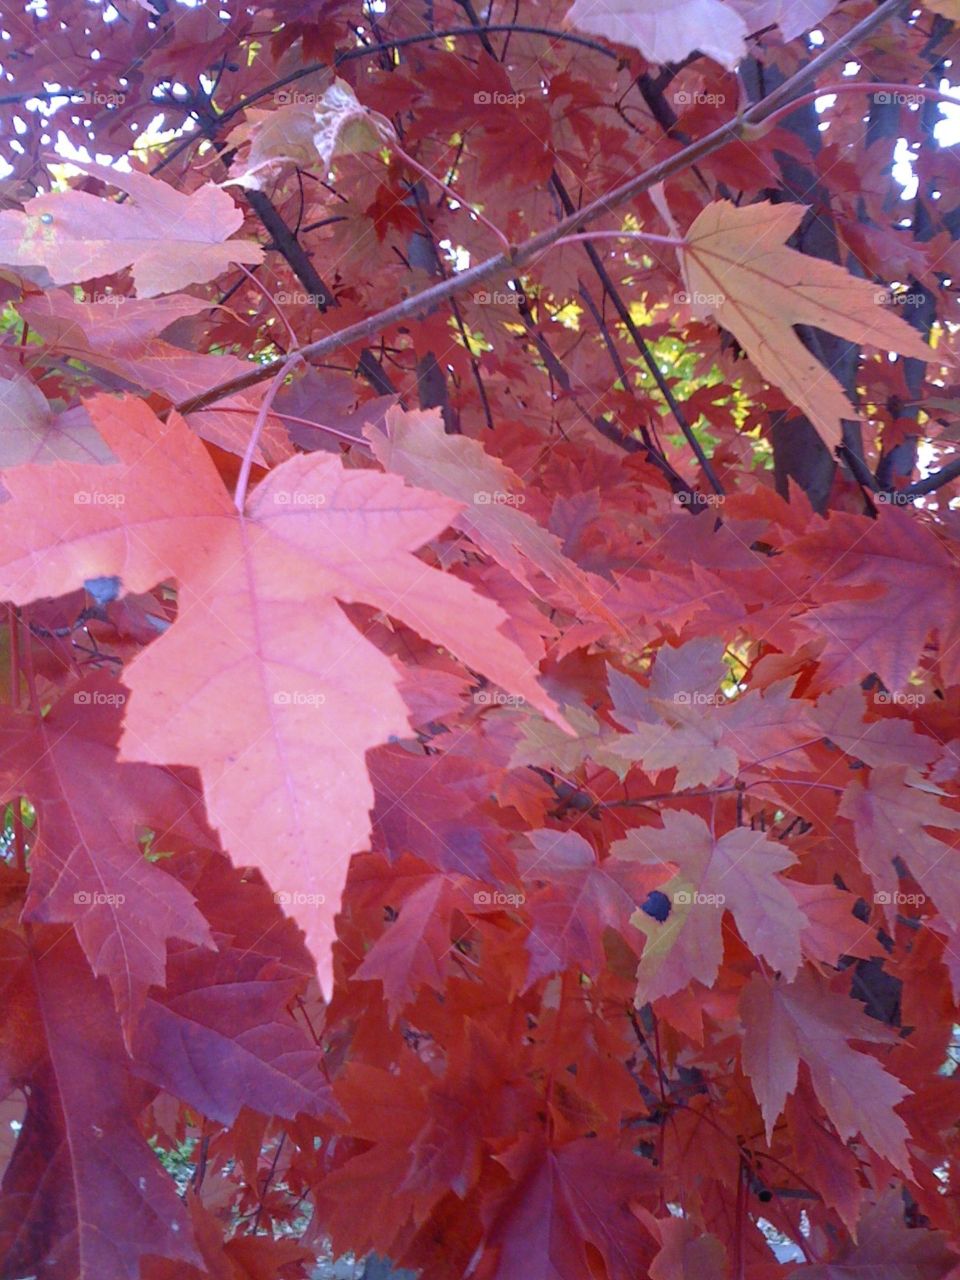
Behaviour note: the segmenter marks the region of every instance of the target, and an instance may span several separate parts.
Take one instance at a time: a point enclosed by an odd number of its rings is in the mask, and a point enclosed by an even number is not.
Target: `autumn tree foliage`
[[[2,5],[0,248],[0,586],[2,641],[0,917],[0,1274],[4,1280],[296,1280],[326,1251],[377,1254],[430,1280],[933,1280],[960,1275],[960,1083],[951,1076],[960,990],[960,562],[956,279],[960,173],[951,143],[951,67],[960,46],[958,0],[566,0],[268,3],[66,0]]]

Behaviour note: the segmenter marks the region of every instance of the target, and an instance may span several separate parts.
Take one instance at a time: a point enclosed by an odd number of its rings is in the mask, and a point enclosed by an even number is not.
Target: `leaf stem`
[[[273,401],[288,375],[297,364],[303,360],[302,351],[295,351],[287,357],[268,388],[260,405],[247,447],[243,457],[237,483],[234,502],[238,512],[242,517],[254,458],[260,437]]]
[[[449,198],[469,212],[493,234],[503,246],[505,251],[509,249],[509,241],[503,232],[466,199],[406,152],[393,135],[388,140],[392,149],[402,160],[422,176],[437,185]]]
[[[955,92],[949,93],[930,86],[879,82],[848,81],[843,83],[823,86],[808,92],[784,104],[763,118],[762,123],[755,125],[747,125],[744,137],[748,139],[762,135],[781,119],[802,107],[828,96],[840,96],[854,93],[871,92],[880,103],[885,98],[895,101],[900,98],[921,98],[960,107],[960,99]]]

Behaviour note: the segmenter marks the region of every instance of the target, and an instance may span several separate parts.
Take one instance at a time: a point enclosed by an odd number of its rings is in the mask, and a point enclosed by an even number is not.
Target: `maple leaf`
[[[25,1089],[29,1109],[12,1158],[4,1174],[0,1218],[0,1247],[6,1275],[44,1274],[76,1280],[140,1280],[140,1260],[150,1253],[187,1263],[200,1261],[190,1240],[189,1222],[174,1188],[142,1136],[137,1122],[143,1089],[129,1076],[115,1013],[105,984],[94,980],[71,931],[36,925],[29,947],[10,931],[0,931],[0,988],[6,1015],[18,1033],[0,1040],[0,1093],[6,1095],[14,1085]]]
[[[960,879],[957,874],[958,853],[955,847],[931,835],[926,827],[960,832],[960,813],[941,804],[937,789],[930,784],[921,787],[907,785],[907,771],[898,765],[872,769],[867,783],[855,779],[846,787],[838,812],[853,823],[855,839],[861,862],[872,878],[877,889],[875,901],[883,906],[889,923],[895,919],[899,880],[894,859],[902,859],[915,879],[933,899],[948,922],[960,928]]]
[[[216,1122],[231,1126],[243,1106],[271,1115],[293,1118],[301,1113],[320,1115],[329,1110],[329,1089],[322,1077],[318,1050],[286,1010],[303,981],[300,975],[287,974],[275,961],[257,953],[253,938],[250,944],[222,942],[216,954],[174,947],[169,958],[166,988],[149,996],[138,1020],[131,1045],[136,1072]]]
[[[76,160],[77,167],[128,194],[132,201],[122,204],[75,190],[38,196],[28,202],[24,211],[0,211],[0,263],[17,268],[41,268],[55,285],[87,280],[131,266],[137,291],[144,299],[216,278],[231,263],[259,263],[263,256],[259,245],[227,238],[242,225],[242,214],[227,194],[210,184],[187,195],[148,175]]]
[[[106,462],[110,456],[83,413],[75,411],[57,414],[34,382],[22,371],[12,377],[0,377],[0,419],[3,425],[0,434],[0,465],[6,466],[32,462],[61,460]]]
[[[747,25],[735,8],[721,0],[679,0],[667,9],[657,0],[576,0],[566,14],[565,21],[578,29],[640,50],[648,60],[660,63],[681,62],[697,49],[731,70],[746,54]]]
[[[909,1172],[910,1162],[906,1146],[907,1126],[894,1108],[908,1096],[908,1090],[871,1055],[849,1047],[849,1039],[885,1044],[896,1042],[895,1031],[861,1013],[849,996],[839,995],[805,968],[791,984],[754,973],[740,999],[740,1010],[744,1028],[742,1062],[762,1110],[768,1141],[788,1095],[796,1088],[800,1060],[808,1066],[815,1091],[842,1140],[860,1133],[871,1147],[898,1168]]]
[[[884,507],[875,520],[834,512],[829,521],[830,537],[819,531],[795,542],[790,550],[808,571],[817,574],[819,598],[835,594],[840,598],[819,604],[803,616],[803,623],[825,640],[820,677],[836,685],[857,682],[875,671],[890,691],[905,691],[929,634],[935,630],[940,638],[940,663],[950,684],[960,679],[960,649],[948,639],[960,629],[960,589],[957,584],[957,559],[951,548],[921,518],[894,507]]]
[[[860,418],[835,377],[804,347],[793,326],[799,324],[816,326],[860,344],[866,344],[924,360],[930,358],[930,348],[904,319],[882,305],[883,294],[874,283],[855,277],[836,264],[798,252],[785,244],[807,213],[806,205],[760,203],[739,207],[725,200],[708,204],[689,227],[680,256],[693,316],[699,320],[711,315],[735,336],[761,373],[810,419],[831,451],[842,439],[841,420]]]
[[[521,1274],[545,1280],[580,1280],[589,1271],[585,1246],[588,1242],[605,1261],[610,1280],[633,1280],[651,1254],[649,1237],[630,1208],[630,1202],[650,1193],[657,1185],[657,1176],[636,1154],[622,1152],[607,1139],[584,1138],[557,1148],[546,1145],[540,1137],[528,1135],[521,1138],[509,1151],[498,1157],[516,1182],[504,1204],[488,1225],[487,1247],[498,1258],[490,1280],[507,1280]]]
[[[525,499],[521,479],[511,469],[485,451],[481,444],[462,435],[448,435],[439,412],[417,413],[391,408],[386,413],[383,430],[369,427],[364,431],[384,469],[402,475],[410,484],[435,490],[464,505],[452,523],[476,542],[530,590],[537,590],[531,570],[539,569],[560,588],[576,608],[613,620],[605,602],[615,603],[616,587],[582,570],[564,555],[559,540],[521,509]]]
[[[534,851],[520,854],[519,861],[522,878],[532,887],[542,882],[543,887],[529,895],[526,905],[531,917],[531,930],[526,944],[530,955],[527,986],[545,975],[574,966],[595,979],[604,966],[603,931],[608,926],[626,935],[631,915],[657,881],[659,875],[622,858],[609,857],[599,863],[591,845],[575,832],[561,833],[545,829],[525,833]]]
[[[189,892],[168,873],[145,858],[137,839],[147,828],[160,832],[160,847],[176,828],[181,839],[202,840],[202,801],[198,795],[167,772],[148,766],[117,763],[115,745],[125,693],[115,680],[101,673],[88,676],[57,702],[39,724],[31,714],[6,711],[0,722],[0,777],[5,795],[27,794],[38,813],[37,834],[30,854],[30,883],[24,919],[45,923],[68,922],[73,925],[94,974],[107,976],[127,1030],[150,986],[164,985],[167,940],[175,937],[212,947],[210,930]]]
[[[446,526],[457,508],[446,499],[369,472],[349,472],[331,455],[296,456],[269,474],[239,516],[202,446],[176,415],[164,425],[139,401],[96,399],[89,405],[95,423],[120,462],[114,466],[26,466],[4,473],[13,500],[0,507],[0,539],[5,549],[0,592],[19,603],[64,592],[94,577],[117,577],[127,591],[139,592],[171,577],[181,584],[176,625],[135,659],[124,676],[131,693],[120,758],[160,764],[197,764],[204,779],[208,812],[237,862],[258,865],[306,931],[327,983],[333,924],[350,855],[367,845],[373,793],[364,762],[365,750],[410,728],[392,663],[356,631],[337,602],[374,604],[436,641],[549,715],[557,716],[520,650],[500,633],[503,612],[461,580],[428,567],[412,553]]]
[[[171,405],[187,399],[246,371],[248,363],[235,356],[224,354],[200,354],[182,349],[157,336],[177,320],[205,309],[203,300],[177,294],[145,300],[107,295],[98,302],[77,302],[62,289],[26,299],[22,305],[22,316],[57,352],[107,371],[138,386],[160,393]],[[204,439],[242,456],[266,390],[257,386],[187,416],[188,423]],[[293,453],[282,419],[269,412],[253,457],[259,465],[273,465]],[[86,436],[92,437],[89,457],[76,456],[78,461],[107,461],[108,455],[81,407]],[[72,410],[58,418],[56,427],[64,433]],[[56,456],[70,456],[57,440]],[[9,464],[36,459],[12,457]]]
[[[244,123],[231,133],[232,144],[251,143],[241,169],[223,185],[233,184],[260,189],[262,171],[269,173],[286,164],[294,164],[309,169],[319,166],[323,174],[328,173],[337,157],[380,150],[397,136],[392,125],[386,117],[362,107],[349,83],[336,77],[319,96],[314,94],[311,102],[292,102],[271,111],[250,111]]]
[[[709,668],[697,673],[695,688],[676,688],[689,659],[682,654],[688,645],[674,651],[665,646],[660,650],[649,690],[613,668],[608,671],[613,717],[630,732],[601,745],[593,758],[625,776],[625,765],[638,760],[650,775],[676,768],[676,791],[713,783],[723,776],[736,776],[743,764],[788,755],[790,768],[803,767],[807,758],[801,748],[817,739],[817,727],[806,713],[803,701],[792,697],[793,680],[779,681],[765,691],[751,690],[730,700],[722,693],[708,692]],[[704,652],[703,642],[691,641],[695,652]],[[669,681],[663,679],[669,665],[671,669]]]
[[[865,1208],[854,1241],[841,1249],[833,1261],[801,1266],[790,1273],[788,1280],[876,1280],[880,1277],[888,1277],[892,1280],[942,1280],[956,1271],[957,1255],[949,1248],[947,1233],[918,1227],[910,1228],[905,1225],[902,1197],[897,1189],[890,1189],[873,1205]]]
[[[720,1240],[712,1234],[701,1232],[693,1221],[682,1219],[657,1219],[645,1214],[645,1218],[651,1230],[661,1242],[661,1249],[649,1268],[649,1280],[698,1280],[709,1275],[715,1280],[722,1280],[727,1271],[725,1250]]]
[[[638,975],[637,1002],[651,1001],[682,989],[693,979],[709,986],[717,976],[723,954],[722,925],[724,910],[730,910],[746,943],[778,970],[793,978],[800,965],[800,933],[806,921],[787,885],[776,874],[794,863],[795,857],[788,849],[746,828],[737,828],[716,839],[701,817],[686,811],[665,811],[662,828],[638,828],[610,848],[613,856],[632,859],[648,865],[677,865],[680,873],[664,887],[673,904],[669,917],[661,924],[639,911],[632,922],[647,934]]]
[[[810,717],[830,741],[851,757],[872,766],[891,765],[909,765],[920,770],[938,758],[942,749],[936,740],[920,732],[910,720],[902,716],[882,718],[868,722],[864,720],[865,697],[863,691],[854,686],[835,690],[819,698]]]
[[[769,26],[778,25],[783,41],[789,41],[817,27],[837,6],[839,0],[802,0],[801,4],[793,0],[729,0],[733,7],[740,13],[751,32],[758,32]]]
[[[413,1000],[419,987],[427,985],[438,991],[443,991],[446,974],[446,960],[454,946],[450,936],[450,920],[455,905],[465,910],[469,901],[464,891],[465,879],[445,873],[433,874],[428,872],[417,877],[421,882],[405,897],[397,917],[374,944],[352,976],[356,979],[380,980],[392,1021],[405,1004]]]

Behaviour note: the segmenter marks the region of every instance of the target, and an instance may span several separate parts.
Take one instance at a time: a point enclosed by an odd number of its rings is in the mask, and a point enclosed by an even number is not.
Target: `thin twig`
[[[563,236],[573,234],[656,185],[743,136],[745,129],[766,119],[825,69],[850,51],[903,7],[906,0],[886,0],[838,41],[737,118],[727,121],[694,143],[625,182],[507,253],[494,256],[356,323],[305,346],[299,353],[306,359],[319,358],[357,342],[362,342],[396,323],[427,314],[454,295],[505,274],[516,275],[518,268],[533,260]],[[181,413],[191,412],[275,375],[280,361],[270,361],[176,406]]]

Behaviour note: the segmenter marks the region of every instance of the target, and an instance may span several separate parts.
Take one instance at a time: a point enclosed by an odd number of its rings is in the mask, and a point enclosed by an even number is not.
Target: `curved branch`
[[[600,197],[527,241],[430,287],[378,313],[301,348],[303,358],[321,358],[352,343],[366,340],[393,324],[430,313],[436,306],[458,293],[508,274],[516,275],[517,269],[532,261],[561,238],[573,234],[652,187],[743,136],[745,130],[765,120],[827,67],[846,55],[858,43],[904,7],[905,0],[886,0],[838,41],[743,114],[717,127],[709,134]],[[276,359],[175,406],[182,413],[188,413],[274,376],[284,362]]]

